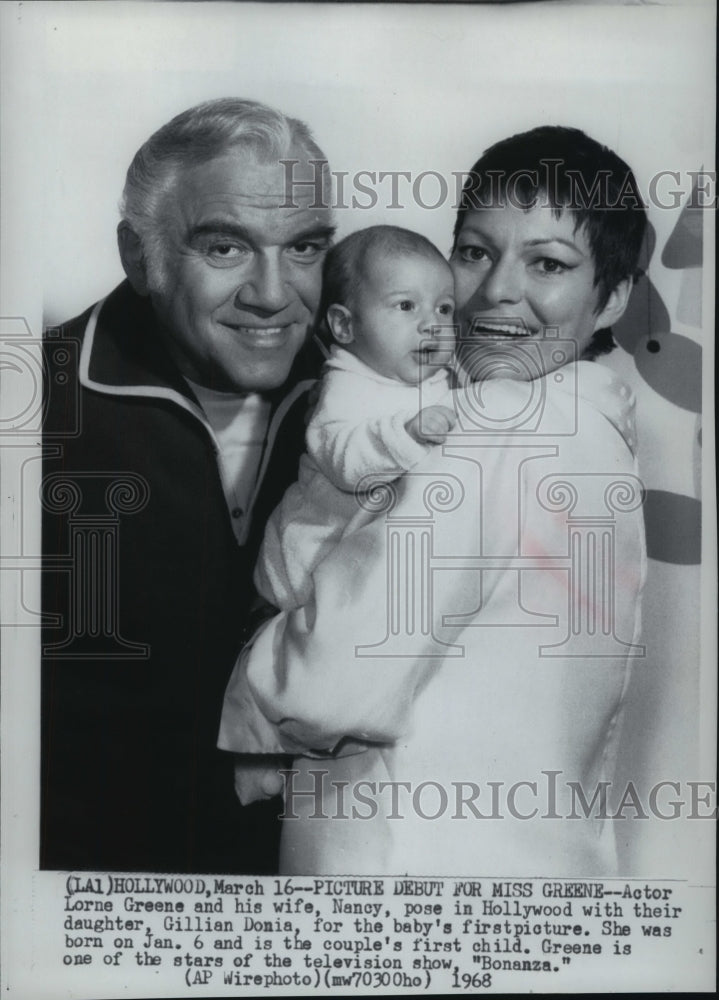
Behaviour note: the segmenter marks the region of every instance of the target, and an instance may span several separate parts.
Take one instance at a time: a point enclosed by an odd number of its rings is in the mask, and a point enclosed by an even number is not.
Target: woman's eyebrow
[[[475,226],[468,226],[463,228],[457,238],[458,244],[463,238],[472,237],[477,238],[489,243],[493,243],[491,236],[490,236]]]
[[[583,255],[583,252],[579,246],[571,240],[567,240],[561,237],[547,237],[545,238],[538,238],[525,241],[525,246],[540,246],[550,244],[560,244],[564,245],[578,253]]]

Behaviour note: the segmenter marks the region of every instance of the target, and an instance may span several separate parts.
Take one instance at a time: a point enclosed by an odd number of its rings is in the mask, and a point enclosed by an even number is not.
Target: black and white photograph
[[[2,988],[12,1000],[109,1000],[116,997],[713,991],[715,987],[716,656],[716,496],[713,413],[716,9],[713,0],[549,0],[477,3],[23,2],[1,2],[0,365],[2,736]]]

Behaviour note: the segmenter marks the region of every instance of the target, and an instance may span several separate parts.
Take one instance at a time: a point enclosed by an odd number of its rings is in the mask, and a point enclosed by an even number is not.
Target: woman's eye
[[[568,265],[556,259],[550,258],[541,258],[537,262],[541,271],[547,274],[553,274],[562,273],[568,269]]]
[[[477,262],[482,261],[488,258],[487,250],[479,246],[469,245],[459,247],[459,252],[462,260],[470,262]]]

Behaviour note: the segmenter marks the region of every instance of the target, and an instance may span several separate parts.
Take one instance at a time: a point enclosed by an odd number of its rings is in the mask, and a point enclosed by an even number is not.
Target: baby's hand
[[[423,409],[414,417],[405,424],[405,428],[412,438],[419,443],[441,444],[445,442],[447,436],[454,427],[457,419],[454,410],[442,405],[432,405]]]

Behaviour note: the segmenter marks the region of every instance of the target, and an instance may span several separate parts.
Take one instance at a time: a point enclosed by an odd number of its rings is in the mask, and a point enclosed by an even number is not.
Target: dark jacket
[[[237,545],[217,466],[214,439],[192,394],[163,347],[148,300],[137,296],[126,281],[108,297],[98,314],[92,311],[46,336],[46,385],[43,478],[43,613],[41,867],[59,869],[273,872],[278,836],[277,803],[242,809],[233,792],[233,757],[215,748],[224,688],[247,629],[247,613],[253,598],[251,575],[266,518],[296,475],[298,458],[304,446],[305,391],[319,365],[305,354],[298,358],[288,383],[275,395],[267,447],[272,453],[261,472],[248,545]]]

